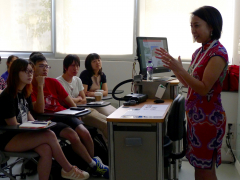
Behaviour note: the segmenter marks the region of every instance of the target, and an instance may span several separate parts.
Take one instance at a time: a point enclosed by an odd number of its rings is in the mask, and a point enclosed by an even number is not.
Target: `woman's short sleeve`
[[[83,84],[87,85],[91,84],[91,77],[88,71],[86,70],[85,70],[81,72],[80,76],[79,76]]]
[[[101,81],[102,83],[106,83],[107,82],[106,77],[106,76],[103,72],[101,76]]]

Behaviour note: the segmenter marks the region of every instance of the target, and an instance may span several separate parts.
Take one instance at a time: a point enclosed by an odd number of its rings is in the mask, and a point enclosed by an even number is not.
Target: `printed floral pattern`
[[[221,103],[221,99],[222,83],[224,78],[226,74],[227,66],[226,66],[218,79],[206,96],[202,96],[195,92],[193,89],[189,88],[187,97],[186,102],[186,111],[188,122],[188,150],[186,156],[192,165],[197,168],[201,168],[208,169],[212,167],[212,157],[215,150],[217,154],[216,164],[218,167],[221,163],[221,151],[222,139],[225,133],[226,119],[226,115]],[[221,56],[228,64],[228,57],[226,49],[225,49],[218,40],[213,46],[207,53],[194,71],[193,76],[194,77],[199,80],[202,80],[203,74],[206,67],[210,58],[214,56]],[[201,52],[198,58],[196,64],[200,58],[201,59],[206,50],[210,45],[213,42],[211,41],[200,48],[196,50],[192,57],[193,61],[200,50]]]

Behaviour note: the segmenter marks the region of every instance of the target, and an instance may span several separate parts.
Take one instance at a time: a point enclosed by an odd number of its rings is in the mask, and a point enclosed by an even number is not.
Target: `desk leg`
[[[163,127],[162,123],[157,123],[157,151],[158,155],[157,158],[158,156],[157,163],[157,180],[164,180],[164,157],[163,140],[163,130],[162,125]]]
[[[113,128],[113,124],[112,122],[108,122],[108,149],[109,153],[108,151],[109,163],[109,179],[111,180],[115,180],[115,173],[114,158],[114,139]]]

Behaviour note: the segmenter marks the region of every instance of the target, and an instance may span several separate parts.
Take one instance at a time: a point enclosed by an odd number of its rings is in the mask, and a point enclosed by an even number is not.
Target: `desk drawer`
[[[114,137],[115,159],[115,180],[156,180],[157,170],[157,160],[156,137],[156,132],[151,131],[119,131],[119,128],[118,131],[114,131]]]

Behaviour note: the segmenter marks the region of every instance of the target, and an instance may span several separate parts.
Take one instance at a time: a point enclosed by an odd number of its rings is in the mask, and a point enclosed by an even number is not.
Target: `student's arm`
[[[14,117],[6,119],[5,120],[7,124],[7,125],[11,126],[12,125],[17,125],[21,124],[17,122],[16,116],[14,116]]]
[[[71,99],[75,102],[73,103],[77,103],[81,102],[82,98],[83,97],[79,96],[75,98],[73,98]]]
[[[79,92],[79,95],[78,98],[79,96],[83,99],[76,104],[86,104],[87,103],[85,95],[83,90]]]
[[[84,91],[85,95],[88,97],[94,97],[94,92],[87,91],[88,87],[88,85],[84,84],[83,83]]]
[[[31,114],[32,113],[28,112],[28,121],[35,121],[35,120]]]
[[[65,103],[70,107],[76,107],[76,105],[70,96],[68,95],[64,100]]]
[[[102,86],[102,90],[105,90],[103,92],[103,96],[107,96],[108,94],[108,90],[107,83],[103,83]]]
[[[44,113],[45,104],[44,99],[44,95],[43,88],[45,80],[45,76],[39,76],[35,78],[37,79],[36,80],[38,84],[37,87],[38,90],[37,97],[36,101],[32,103],[33,105],[33,110],[38,113]]]

